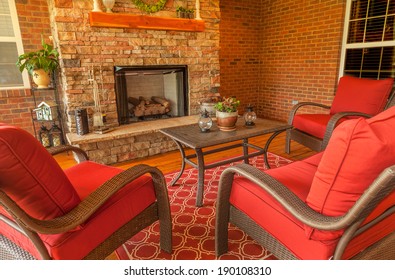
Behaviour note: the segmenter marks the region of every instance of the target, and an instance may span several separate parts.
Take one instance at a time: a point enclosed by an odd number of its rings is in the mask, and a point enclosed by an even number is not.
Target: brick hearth
[[[178,149],[173,141],[157,130],[164,128],[197,123],[199,116],[190,116],[143,122],[120,126],[109,132],[104,134],[98,134],[92,133],[84,135],[78,135],[75,133],[68,133],[67,138],[70,144],[77,146],[86,151],[90,159],[94,161],[106,164],[111,164],[162,153]]]

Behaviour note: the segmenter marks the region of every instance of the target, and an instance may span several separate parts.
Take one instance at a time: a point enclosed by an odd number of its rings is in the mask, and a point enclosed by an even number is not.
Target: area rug
[[[169,195],[173,225],[173,253],[169,254],[160,250],[159,243],[159,224],[157,222],[140,232],[115,251],[120,260],[136,259],[137,260],[212,260],[217,259],[236,260],[275,259],[270,253],[239,229],[231,225],[229,228],[229,252],[216,259],[214,246],[215,224],[215,208],[219,179],[222,172],[228,165],[210,169],[205,171],[204,207],[195,207],[195,201],[197,185],[197,170],[194,168],[186,169],[181,177],[175,186],[168,186]],[[272,168],[290,163],[291,161],[274,154],[269,153],[268,156],[269,163]],[[262,156],[250,159],[250,164],[260,169],[265,169],[265,165]],[[164,176],[168,184],[178,173],[172,173]]]

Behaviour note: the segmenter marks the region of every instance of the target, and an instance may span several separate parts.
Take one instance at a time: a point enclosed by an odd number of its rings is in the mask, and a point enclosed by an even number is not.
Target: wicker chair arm
[[[385,105],[385,110],[393,106],[395,106],[395,91],[394,89],[391,93],[389,98],[388,99],[386,106]]]
[[[64,152],[70,151],[74,152],[78,162],[81,162],[89,160],[89,158],[85,151],[77,147],[69,145],[61,145],[63,146],[52,147],[47,149],[50,154],[53,155],[53,156]]]
[[[324,230],[336,230],[343,229],[355,222],[365,218],[384,197],[394,190],[395,180],[395,166],[386,169],[376,180],[345,215],[336,217],[326,216],[315,211],[286,187],[269,175],[252,166],[245,164],[241,164],[227,168],[221,175],[218,197],[218,211],[225,211],[221,213],[225,218],[229,214],[223,213],[229,210],[229,199],[234,176],[236,173],[250,180],[266,191],[295,217],[303,223],[313,228]]]
[[[322,108],[326,109],[330,109],[332,107],[327,105],[314,102],[301,102],[293,106],[289,114],[288,123],[288,124],[292,125],[294,117],[299,109],[302,107],[309,106],[313,106]]]
[[[368,118],[372,117],[373,116],[365,113],[357,112],[341,112],[333,115],[330,119],[327,125],[322,144],[322,150],[324,150],[328,144],[330,138],[335,128],[340,120],[345,117],[350,117],[354,116],[355,117],[359,117],[357,116]]]
[[[153,179],[156,194],[159,205],[160,208],[163,203],[165,206],[168,199],[165,180],[161,171],[157,168],[141,164],[142,165],[133,166],[110,179],[93,192],[72,210],[64,215],[50,220],[39,220],[31,217],[24,211],[12,200],[4,193],[0,191],[0,203],[7,211],[13,215],[13,218],[30,230],[36,232],[44,234],[56,234],[66,232],[75,228],[83,223],[96,212],[98,208],[104,204],[111,196],[130,182],[147,173],[150,173]]]

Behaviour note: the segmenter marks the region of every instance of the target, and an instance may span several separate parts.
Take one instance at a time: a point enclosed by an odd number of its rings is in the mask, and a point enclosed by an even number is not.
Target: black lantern
[[[86,109],[76,109],[75,112],[76,130],[77,134],[79,135],[83,135],[89,133],[88,118]]]
[[[255,125],[254,121],[255,121],[257,117],[255,112],[253,111],[253,107],[250,105],[248,105],[244,114],[245,126],[250,127]]]
[[[203,132],[205,133],[210,131],[210,127],[211,128],[213,123],[212,120],[209,115],[208,111],[205,109],[202,113],[201,111],[201,115],[199,119],[198,124],[200,128],[201,132]]]
[[[54,123],[53,124],[49,132],[50,140],[51,145],[54,147],[62,145],[63,141],[63,137],[61,129]]]
[[[49,131],[43,123],[39,131],[39,139],[42,144],[45,148],[47,148],[51,146],[50,135],[49,136]]]

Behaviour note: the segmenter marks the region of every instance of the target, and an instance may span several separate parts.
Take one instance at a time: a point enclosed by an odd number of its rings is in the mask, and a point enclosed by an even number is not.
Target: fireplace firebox
[[[128,124],[135,122],[164,118],[188,116],[188,69],[186,65],[159,65],[157,66],[114,66],[116,100],[119,125]]]

